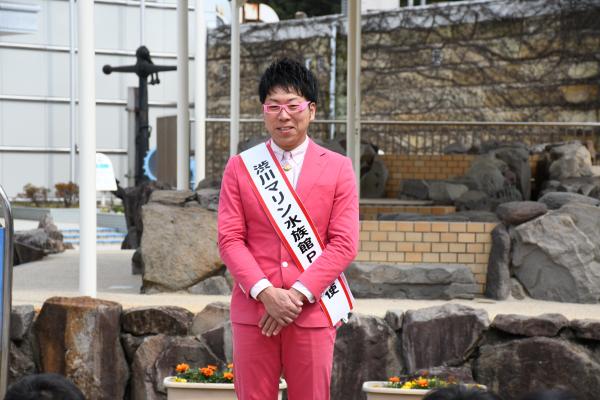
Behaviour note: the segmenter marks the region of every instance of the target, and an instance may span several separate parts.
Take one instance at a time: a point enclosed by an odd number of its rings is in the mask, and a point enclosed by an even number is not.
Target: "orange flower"
[[[219,368],[217,366],[213,365],[207,365],[207,368],[212,369],[214,371],[215,371]]]
[[[234,364],[233,363],[229,363],[227,366],[228,369],[233,369]]]
[[[190,367],[189,366],[189,365],[185,363],[181,363],[176,366],[176,372],[179,373],[184,373],[188,371]]]
[[[223,374],[223,378],[231,381],[232,379],[233,381],[233,373],[229,372],[224,372]]]
[[[204,367],[206,368],[201,368],[200,371],[204,376],[209,377],[213,375],[214,374],[214,370],[212,368]]]
[[[416,381],[417,384],[422,387],[427,387],[428,385],[428,380],[424,378],[420,377],[422,378],[418,378]]]
[[[400,382],[400,378],[397,376],[393,376],[389,378],[389,381],[392,383],[396,383]]]

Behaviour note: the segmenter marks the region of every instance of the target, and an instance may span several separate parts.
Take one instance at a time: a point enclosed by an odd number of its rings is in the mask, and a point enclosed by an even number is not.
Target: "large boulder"
[[[546,205],[548,209],[553,210],[560,209],[564,205],[570,203],[577,203],[586,204],[594,206],[600,205],[600,200],[592,197],[585,196],[580,194],[567,192],[548,192],[537,201]]]
[[[527,147],[523,145],[518,146],[504,147],[498,149],[493,152],[496,158],[502,160],[508,167],[515,177],[515,181],[514,183],[522,195],[523,200],[527,200],[531,198],[531,168],[529,162],[529,151]]]
[[[362,198],[381,198],[385,197],[385,189],[389,174],[388,170],[383,161],[376,157],[373,161],[368,171],[361,176],[360,181],[360,192]]]
[[[167,400],[166,389],[163,384],[164,378],[173,374],[176,365],[180,363],[186,363],[194,367],[201,367],[210,364],[218,364],[220,360],[213,355],[203,342],[193,337],[173,337],[160,334],[145,338],[143,342],[136,351],[132,365],[131,400]]]
[[[335,344],[331,388],[332,400],[365,399],[365,394],[361,392],[362,382],[369,380],[382,380],[389,376],[398,375],[403,368],[400,353],[400,345],[398,337],[393,329],[381,318],[356,314],[352,314],[347,324],[342,325],[338,330]]]
[[[511,399],[517,394],[526,393],[540,388],[562,386],[576,394],[578,400],[596,400],[600,391],[600,364],[597,356],[583,346],[559,339],[539,337],[514,340],[504,343],[480,346],[479,355],[474,363],[473,370],[478,382],[484,385],[504,398]]]
[[[591,340],[600,341],[600,320],[596,319],[576,319],[571,321],[571,328],[575,334],[576,337],[583,339]]]
[[[466,185],[440,181],[430,182],[429,189],[429,198],[436,204],[444,204],[448,205],[452,204],[464,194],[470,190]]]
[[[121,305],[117,303],[85,297],[52,297],[45,302],[34,325],[34,331],[38,349],[41,372],[52,372],[65,375],[81,389],[87,399],[91,400],[102,399],[111,400],[123,398],[129,377],[129,371],[119,336],[120,328]]]
[[[505,188],[505,184],[504,171],[508,170],[506,163],[499,159],[497,159],[491,154],[485,154],[487,155],[478,156],[472,163],[466,174],[466,178],[475,183],[476,189],[485,193],[489,196],[494,197]]]
[[[448,304],[441,306],[437,306],[416,310],[409,310],[404,315],[402,334],[402,353],[405,365],[409,372],[447,364],[455,365],[463,363],[472,351],[483,333],[489,327],[489,319],[486,311],[456,304]]]
[[[491,252],[488,261],[486,280],[485,296],[497,300],[505,300],[511,295],[510,256],[511,240],[506,226],[502,224],[498,224],[491,232],[492,242]]]
[[[420,179],[407,179],[401,181],[401,186],[398,195],[399,199],[406,199],[429,200],[429,188],[430,182]]]
[[[393,298],[428,299],[473,298],[475,294],[479,293],[479,287],[471,271],[467,266],[458,264],[385,264],[363,263],[352,263],[346,271],[352,292],[356,298]]]
[[[10,339],[8,371],[8,380],[9,384],[15,382],[24,376],[33,374],[38,371],[34,362],[34,351],[32,343],[32,328],[35,315],[34,307],[30,305],[18,305],[12,307],[10,323]]]
[[[215,302],[207,305],[198,313],[194,316],[191,331],[192,335],[202,335],[203,333],[218,327],[230,319],[230,307],[229,303],[221,302]]]
[[[548,210],[547,206],[543,203],[532,201],[519,201],[515,202],[509,202],[501,204],[496,208],[496,213],[501,221],[508,225],[517,225],[526,222],[546,213]]]
[[[154,334],[177,335],[187,335],[192,322],[193,313],[181,307],[173,306],[155,306],[151,307],[141,307],[129,309],[124,311],[121,319],[123,332],[130,333],[134,335],[139,336]]]
[[[230,295],[232,292],[231,287],[225,277],[220,275],[216,275],[203,280],[188,288],[187,291],[192,294],[215,295]]]
[[[457,211],[479,210],[480,211],[493,211],[496,206],[497,206],[497,202],[492,199],[485,193],[481,191],[477,190],[468,190],[462,194],[459,198],[454,201]]]
[[[183,290],[216,273],[222,266],[217,247],[217,222],[216,213],[200,207],[184,207],[185,202],[178,205],[168,205],[155,202],[151,202],[143,207],[143,216],[144,234],[142,238],[141,248],[144,266],[143,279],[143,290],[147,292],[152,291],[172,291]]]
[[[63,241],[63,236],[54,223],[50,214],[44,214],[38,223],[38,228],[24,231],[17,231],[14,235],[14,265],[17,265],[38,260],[49,254],[54,254],[64,252],[66,247]]]
[[[577,141],[573,141],[568,143],[550,147],[549,151],[551,160],[553,160],[549,166],[549,178],[559,180],[566,178],[573,177],[584,177],[593,175],[591,167],[592,163],[591,155],[588,149],[584,145]]]
[[[493,328],[515,335],[527,336],[531,337],[540,336],[552,337],[557,336],[562,329],[568,327],[569,323],[568,319],[561,314],[552,314],[548,313],[537,316],[528,316],[513,314],[497,314],[492,323]]]
[[[560,209],[518,226],[512,232],[512,258],[513,272],[534,299],[582,303],[600,303],[600,233],[600,208],[576,203],[565,205]]]

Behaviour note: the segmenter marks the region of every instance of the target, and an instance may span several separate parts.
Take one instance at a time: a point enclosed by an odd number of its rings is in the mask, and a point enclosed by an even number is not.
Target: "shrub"
[[[36,207],[40,207],[41,203],[47,202],[48,197],[49,189],[44,187],[38,187],[28,182],[23,188],[23,193],[18,195],[27,198],[33,202]]]
[[[66,183],[59,183],[55,184],[55,195],[60,198],[62,198],[65,205],[65,207],[70,207],[75,204],[78,200],[79,188],[77,184],[72,182]]]

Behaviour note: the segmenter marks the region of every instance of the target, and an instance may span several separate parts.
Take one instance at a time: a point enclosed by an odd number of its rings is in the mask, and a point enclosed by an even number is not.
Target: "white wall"
[[[0,95],[36,96],[69,98],[69,53],[65,51],[48,51],[6,48],[8,43],[17,43],[56,46],[69,46],[69,2],[65,0],[27,0],[42,7],[38,15],[39,27],[37,33],[0,36]],[[55,147],[69,148],[70,144],[69,127],[69,104],[64,103],[14,101],[0,98],[0,146]],[[55,183],[69,181],[69,154],[32,154],[0,152],[0,183],[11,197],[16,196],[25,184],[31,183],[53,189]],[[95,6],[95,30],[96,50],[134,51],[139,45],[139,7],[100,3]],[[135,56],[96,54],[96,85],[97,100],[126,100],[128,86],[137,86],[138,80],[134,74],[121,74],[103,75],[102,68],[103,64],[126,65],[135,63]],[[147,7],[146,12],[146,45],[152,53],[167,53],[174,56],[176,52],[176,10]],[[97,115],[97,149],[127,149],[127,114],[124,106],[98,104],[96,109]],[[149,102],[176,102],[176,72],[160,73],[161,85],[149,87]],[[127,165],[126,155],[110,155],[118,179],[123,183]],[[176,114],[176,108],[160,107],[150,107],[150,124],[155,128],[157,116]],[[176,58],[152,57],[155,64],[176,65]],[[190,11],[190,49],[194,49],[194,13]],[[190,95],[193,99],[193,61],[190,66]],[[154,130],[150,146],[155,147],[156,139]],[[164,0],[159,3],[176,3]]]

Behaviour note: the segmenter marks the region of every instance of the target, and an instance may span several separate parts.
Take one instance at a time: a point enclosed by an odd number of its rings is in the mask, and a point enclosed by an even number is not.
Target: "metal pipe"
[[[360,114],[361,110],[360,103],[360,71],[361,49],[361,0],[349,0],[348,32],[347,47],[347,111],[346,116],[347,120],[346,131],[347,146],[346,151],[348,156],[352,159],[359,197],[360,199],[360,148],[361,144],[360,131]]]
[[[96,167],[95,158],[96,148],[95,77],[94,42],[94,29],[90,29],[94,24],[94,4],[92,0],[78,0],[78,26],[79,52],[78,58],[79,68],[79,120],[81,139],[79,163],[80,211],[80,254],[79,277],[79,290],[82,295],[95,297],[97,288],[96,277],[97,264],[96,255],[96,232],[97,228],[96,213]]]
[[[71,148],[63,147],[38,147],[16,146],[0,146],[0,153],[20,153],[43,154],[63,154],[70,153]],[[128,153],[127,149],[97,149],[97,152],[108,154],[119,155],[125,155]],[[79,149],[76,147],[76,153],[79,153]]]
[[[70,167],[69,174],[69,178],[70,182],[76,182],[75,171],[75,158],[76,136],[75,97],[76,97],[75,90],[75,79],[76,72],[75,57],[75,0],[70,0],[69,5],[69,61],[70,65],[69,84],[70,89],[69,110],[69,122],[70,144],[70,156],[69,163]]]
[[[145,39],[144,35],[145,33],[145,0],[140,0],[140,46],[144,45]]]
[[[8,362],[10,347],[10,323],[12,299],[12,276],[14,245],[14,229],[12,211],[10,203],[4,189],[0,185],[0,196],[2,201],[2,205],[4,220],[4,247],[2,277],[2,318],[1,341],[0,372],[0,398],[4,398],[7,389],[8,369]]]
[[[177,7],[178,34],[177,53],[177,156],[177,190],[189,190],[189,164],[190,153],[189,149],[190,145],[189,116],[189,84],[188,31],[188,0],[178,0]]]
[[[207,96],[206,89],[206,49],[207,29],[204,12],[204,0],[196,0],[195,16],[196,26],[196,35],[195,90],[195,120],[195,178],[194,187],[205,178],[206,172],[206,100]]]
[[[239,67],[240,61],[240,37],[239,8],[240,4],[239,0],[231,0],[231,39],[230,72],[231,72],[230,81],[230,156],[237,154],[239,139],[240,97],[240,71]]]
[[[62,103],[66,104],[70,102],[70,98],[66,97],[35,96],[7,95],[0,95],[0,101],[18,101],[29,102],[52,103]],[[127,100],[120,100],[96,99],[96,105],[125,106],[127,105]],[[160,107],[166,107],[173,108],[177,106],[176,102],[166,101],[155,101],[149,102],[149,106]],[[74,99],[77,104],[79,99]],[[193,107],[194,103],[189,106]]]

